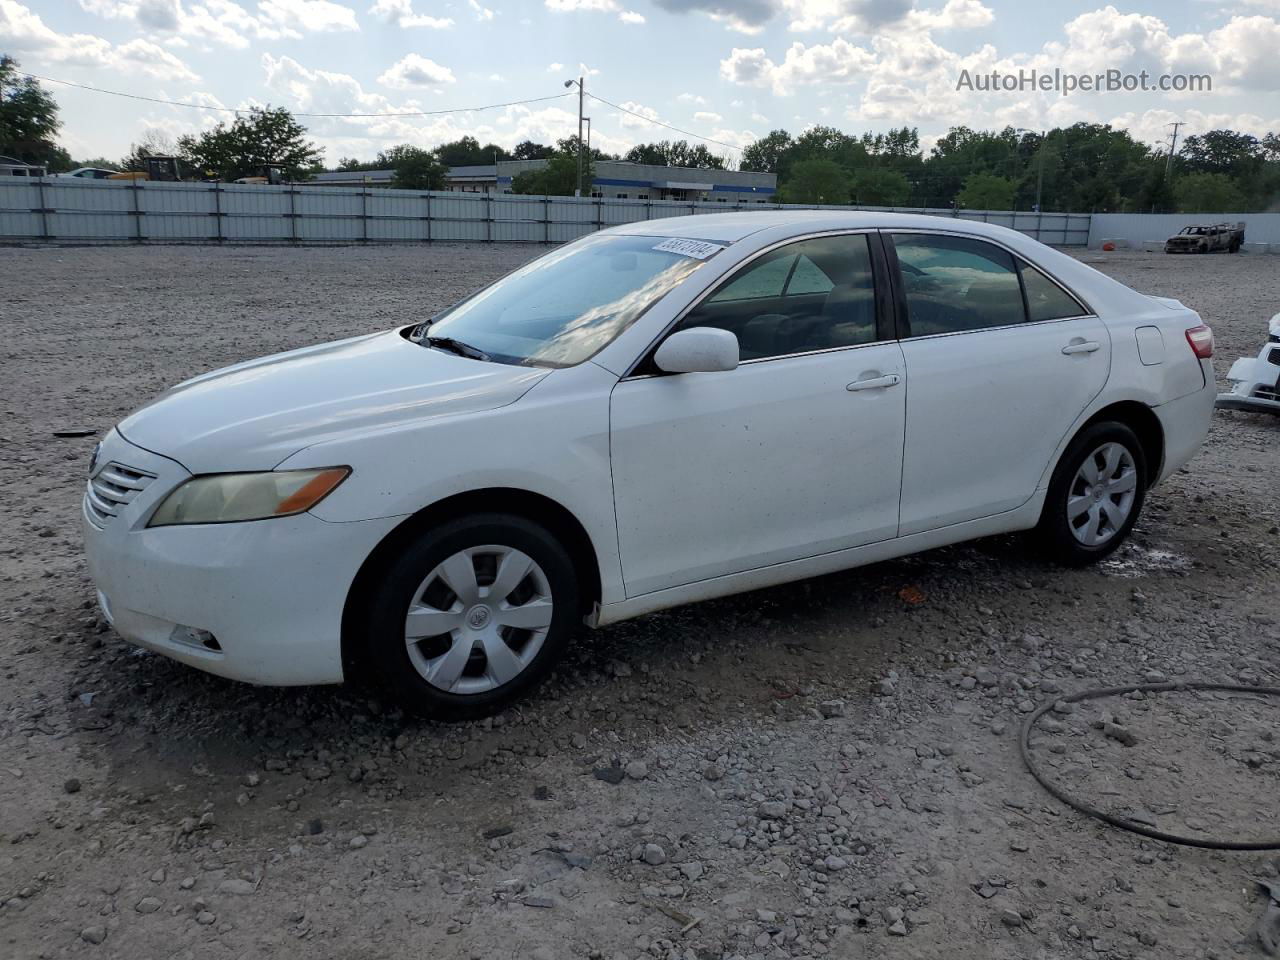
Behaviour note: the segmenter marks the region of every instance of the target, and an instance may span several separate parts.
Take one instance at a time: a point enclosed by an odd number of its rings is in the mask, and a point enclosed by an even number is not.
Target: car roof
[[[764,230],[770,230],[779,238],[792,231],[797,235],[826,230],[855,229],[939,229],[1001,239],[1013,232],[1003,227],[956,217],[865,211],[794,209],[732,212],[692,215],[634,222],[610,228],[607,232],[620,234],[697,239],[733,243]]]

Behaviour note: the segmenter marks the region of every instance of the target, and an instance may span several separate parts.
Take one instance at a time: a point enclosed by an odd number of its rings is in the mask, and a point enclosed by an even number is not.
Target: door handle
[[[846,388],[849,392],[887,388],[899,384],[901,379],[896,373],[882,376],[859,380],[849,383]]]
[[[1061,352],[1065,355],[1069,355],[1093,353],[1100,349],[1101,344],[1096,341],[1087,341],[1080,340],[1074,341],[1063,347]]]

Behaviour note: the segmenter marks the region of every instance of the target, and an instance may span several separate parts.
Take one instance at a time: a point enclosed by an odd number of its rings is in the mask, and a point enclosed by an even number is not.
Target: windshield
[[[424,344],[439,338],[461,344],[497,361],[547,366],[571,366],[589,358],[612,341],[649,308],[722,248],[709,242],[640,236],[596,235],[545,255],[448,310],[419,333]]]

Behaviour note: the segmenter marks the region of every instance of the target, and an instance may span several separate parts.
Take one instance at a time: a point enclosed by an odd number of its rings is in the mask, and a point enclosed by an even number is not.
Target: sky
[[[344,157],[372,159],[379,149],[403,142],[428,147],[467,134],[508,147],[526,139],[549,143],[577,132],[577,95],[563,81],[582,76],[587,91],[631,112],[587,98],[594,147],[618,153],[637,143],[685,136],[650,122],[655,119],[709,139],[707,146],[735,162],[741,147],[779,127],[796,134],[819,123],[857,134],[917,126],[926,149],[952,125],[1039,130],[1081,121],[1110,123],[1153,145],[1166,142],[1172,121],[1184,121],[1181,136],[1227,126],[1256,134],[1280,130],[1280,0],[1152,0],[1116,5],[1071,0],[1034,4],[1016,0],[305,0],[0,0],[0,51],[18,58],[23,70],[42,77],[188,104],[173,106],[113,96],[45,81],[62,108],[62,143],[76,159],[123,156],[149,130],[176,137],[234,116],[208,107],[284,106],[298,113],[374,115],[354,118],[303,118],[329,165]],[[1107,71],[1209,75],[1212,92],[990,92],[975,77],[1031,69],[1089,75]],[[544,97],[557,98],[480,111],[469,108]],[[388,114],[456,109],[469,110],[421,118]]]

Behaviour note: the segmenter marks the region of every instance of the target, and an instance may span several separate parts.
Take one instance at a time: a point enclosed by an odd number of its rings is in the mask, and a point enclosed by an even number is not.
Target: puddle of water
[[[1152,573],[1178,571],[1186,569],[1190,566],[1190,560],[1186,557],[1171,551],[1131,544],[1124,546],[1114,554],[1101,562],[1098,566],[1103,575],[1127,579],[1144,577]]]

